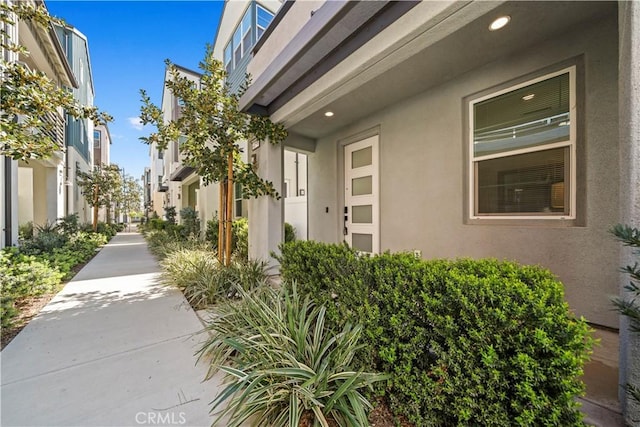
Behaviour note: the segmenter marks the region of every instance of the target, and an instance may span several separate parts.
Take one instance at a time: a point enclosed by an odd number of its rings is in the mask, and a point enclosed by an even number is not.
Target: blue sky
[[[74,1],[47,0],[46,4],[51,15],[61,18],[84,34],[88,39],[95,93],[95,105],[113,116],[115,121],[109,124],[109,130],[112,138],[111,161],[124,168],[126,173],[138,179],[142,176],[144,167],[149,165],[148,146],[139,141],[138,137],[148,135],[151,129],[141,127],[137,121],[141,106],[139,90],[145,88],[155,104],[160,105],[166,59],[190,69],[198,70],[198,63],[203,59],[207,42],[213,44],[224,1]]]

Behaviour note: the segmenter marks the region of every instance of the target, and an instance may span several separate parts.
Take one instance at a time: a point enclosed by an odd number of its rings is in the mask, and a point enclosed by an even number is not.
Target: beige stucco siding
[[[617,116],[617,21],[613,18],[587,26],[526,50],[519,55],[506,57],[390,107],[318,141],[315,153],[309,154],[309,237],[316,240],[336,242],[341,240],[342,180],[342,142],[359,133],[378,128],[380,136],[380,232],[382,250],[398,251],[420,249],[424,258],[493,257],[546,266],[565,283],[567,299],[574,310],[596,324],[618,327],[618,315],[610,309],[609,296],[617,294],[619,249],[607,231],[619,218]],[[525,226],[517,221],[507,225],[491,223],[470,224],[465,220],[466,198],[466,97],[527,76],[573,58],[584,64],[584,90],[578,89],[578,96],[584,100],[577,149],[583,166],[578,170],[579,188],[578,201],[580,226],[564,227],[551,221],[548,225]]]

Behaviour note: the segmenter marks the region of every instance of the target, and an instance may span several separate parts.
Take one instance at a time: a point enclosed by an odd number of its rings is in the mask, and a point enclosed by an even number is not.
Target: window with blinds
[[[470,145],[472,210],[473,216],[520,217],[525,216],[574,217],[574,197],[575,171],[573,166],[575,155],[575,107],[575,71],[573,67],[471,102],[471,128],[472,140]]]

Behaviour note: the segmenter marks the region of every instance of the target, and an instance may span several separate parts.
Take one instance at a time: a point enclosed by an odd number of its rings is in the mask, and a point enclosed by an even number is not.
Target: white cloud
[[[140,118],[138,117],[129,117],[128,119],[129,123],[134,129],[139,130],[139,131],[143,129],[143,125]]]

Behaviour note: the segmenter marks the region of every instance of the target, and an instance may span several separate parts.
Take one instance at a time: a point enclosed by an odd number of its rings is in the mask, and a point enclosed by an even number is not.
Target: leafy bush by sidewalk
[[[109,235],[90,232],[75,231],[78,227],[74,223],[72,215],[57,225],[49,224],[37,227],[38,233],[30,239],[23,240],[20,247],[14,247],[6,248],[0,251],[0,290],[2,295],[0,317],[2,327],[7,328],[11,327],[13,320],[17,314],[16,303],[26,298],[33,297],[56,291],[64,280],[70,279],[73,274],[74,267],[87,261],[95,254],[95,249],[107,243]]]
[[[342,426],[361,426],[368,425],[366,412],[372,407],[359,390],[384,379],[383,375],[354,371],[349,367],[357,349],[362,327],[346,325],[337,334],[324,327],[325,309],[314,304],[308,298],[303,300],[292,285],[292,290],[279,293],[265,286],[252,294],[239,289],[241,301],[227,303],[217,307],[218,316],[207,328],[213,334],[200,352],[212,358],[211,375],[219,369],[226,373],[227,385],[214,401],[212,412],[227,402],[226,407],[219,413],[214,425],[229,416],[229,426],[239,426],[252,416],[256,425],[281,426],[297,426],[328,425],[329,420]]]
[[[353,360],[361,367],[391,374],[391,379],[380,392],[385,392],[397,414],[402,414],[417,425],[458,425],[525,426],[548,425],[577,426],[583,424],[575,397],[583,394],[584,386],[579,379],[592,344],[586,322],[573,316],[563,298],[562,284],[549,272],[541,268],[493,260],[421,261],[408,254],[386,254],[365,258],[343,245],[328,245],[312,242],[295,242],[282,246],[281,271],[286,284],[296,280],[306,285],[299,287],[300,293],[327,307],[327,322],[337,331],[345,321],[363,323],[365,343]]]

